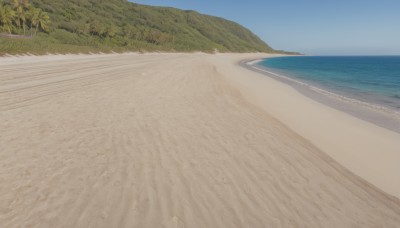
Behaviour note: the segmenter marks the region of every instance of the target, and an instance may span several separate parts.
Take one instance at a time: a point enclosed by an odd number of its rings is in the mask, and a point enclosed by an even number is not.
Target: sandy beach
[[[322,104],[304,96],[293,88],[274,79],[241,67],[238,63],[245,59],[264,58],[267,54],[133,54],[0,57],[0,227],[247,227],[400,227],[400,134],[378,126]]]

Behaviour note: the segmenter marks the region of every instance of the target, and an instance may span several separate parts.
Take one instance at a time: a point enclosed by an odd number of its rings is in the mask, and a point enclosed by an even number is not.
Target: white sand
[[[223,75],[229,75],[229,79],[233,80],[244,96],[253,103],[260,107],[329,155],[356,174],[388,193],[400,199],[400,134],[361,120],[342,112],[321,104],[304,96],[299,96],[299,92],[287,85],[265,76],[257,73],[249,74],[246,69],[232,69],[231,64],[226,64],[227,67],[223,68],[221,63],[221,69],[224,69]],[[243,77],[244,73],[247,77]]]
[[[240,59],[260,57],[262,55],[204,54],[118,54],[85,56],[7,57],[0,60],[0,227],[400,227],[400,201],[381,190],[400,197],[398,178],[400,168],[393,165],[400,157],[395,153],[400,141],[399,135],[314,102],[281,83],[242,68],[235,64]]]

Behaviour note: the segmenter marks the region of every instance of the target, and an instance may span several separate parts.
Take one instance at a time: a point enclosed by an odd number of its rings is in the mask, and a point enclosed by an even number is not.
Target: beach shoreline
[[[398,111],[385,107],[348,97],[348,96],[329,91],[316,85],[312,85],[272,71],[267,68],[256,64],[262,61],[262,59],[258,59],[256,60],[244,60],[239,63],[241,66],[253,71],[264,74],[269,77],[271,77],[281,82],[291,86],[302,94],[320,103],[351,115],[355,117],[368,122],[395,132],[400,134],[400,114]]]
[[[261,58],[248,58],[236,59],[236,64],[244,70],[237,72],[229,71],[232,76],[228,78],[239,88],[243,95],[307,140],[357,175],[388,193],[400,199],[400,185],[396,182],[400,177],[400,169],[397,164],[400,159],[400,134],[341,111],[306,96],[290,85],[275,78],[266,76],[265,73],[254,71],[242,66],[241,62],[256,61],[274,56],[266,55]],[[239,76],[239,72],[244,76]]]

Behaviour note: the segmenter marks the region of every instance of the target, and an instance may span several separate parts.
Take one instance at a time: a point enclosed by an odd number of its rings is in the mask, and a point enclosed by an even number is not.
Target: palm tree
[[[47,31],[48,27],[49,22],[50,24],[50,19],[47,13],[41,10],[42,9],[37,9],[37,11],[34,16],[32,22],[32,24],[36,26],[35,33],[35,37],[37,33],[39,27],[43,29],[45,31]]]
[[[33,31],[32,30],[33,26],[33,22],[34,18],[37,14],[37,9],[32,6],[33,5],[28,5],[26,13],[26,19],[29,23],[29,29],[31,32],[31,36],[33,35]]]
[[[18,19],[16,22],[17,25],[20,30],[22,25],[24,32],[24,36],[25,34],[25,29],[26,15],[26,11],[29,6],[30,5],[29,0],[13,0],[13,6],[16,13]]]
[[[39,9],[34,8],[32,11],[31,16],[31,31],[33,27],[34,25],[35,27],[38,25],[39,15]],[[35,32],[35,36],[36,34],[37,28],[36,28]],[[33,31],[32,32],[33,34]]]
[[[14,10],[8,5],[0,7],[0,19],[3,25],[3,29],[9,32],[9,34],[11,34],[11,30],[15,27],[13,25],[14,19],[16,15]]]
[[[18,28],[20,29],[21,25],[21,18],[23,11],[23,7],[20,0],[13,0],[13,7],[16,13],[17,18],[16,23]]]

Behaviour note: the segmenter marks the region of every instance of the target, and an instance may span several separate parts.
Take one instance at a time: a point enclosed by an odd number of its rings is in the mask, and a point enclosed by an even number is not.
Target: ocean
[[[309,85],[313,87],[317,87],[324,91],[357,101],[375,106],[379,106],[396,112],[400,112],[400,56],[334,56],[293,56],[291,57],[281,57],[265,59],[257,63],[257,65],[279,75],[288,77],[295,82]]]

